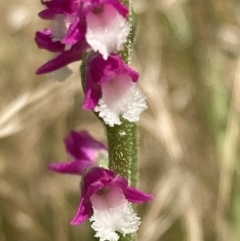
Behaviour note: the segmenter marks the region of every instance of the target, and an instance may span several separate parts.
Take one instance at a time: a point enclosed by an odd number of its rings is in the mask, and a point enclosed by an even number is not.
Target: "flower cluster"
[[[106,60],[110,54],[123,49],[123,46],[127,39],[130,29],[127,21],[128,9],[117,0],[54,0],[48,1],[40,0],[46,8],[38,14],[41,19],[52,20],[51,28],[36,33],[35,39],[38,47],[53,52],[60,53],[57,57],[43,65],[38,69],[37,74],[47,73],[58,69],[72,62],[81,60],[82,54],[85,50],[89,51],[91,49],[96,52],[98,51],[103,57]]]
[[[136,86],[139,76],[137,72],[128,66],[119,55],[119,51],[123,50],[131,29],[128,21],[129,9],[119,0],[40,0],[46,8],[38,14],[41,19],[51,20],[51,27],[37,32],[35,40],[39,48],[45,49],[56,54],[54,58],[41,66],[36,73],[40,74],[49,73],[60,69],[75,61],[83,60],[81,71],[84,91],[84,98],[83,109],[94,111],[103,121],[108,126],[122,125],[122,119],[132,122],[137,122],[142,112],[147,108],[145,94]],[[77,225],[89,218],[91,225],[100,241],[118,241],[120,232],[124,235],[133,233],[137,231],[141,222],[139,218],[131,207],[131,203],[145,203],[152,199],[153,195],[147,194],[129,186],[127,179],[106,168],[108,163],[107,147],[92,137],[85,131],[79,132],[73,131],[64,139],[67,152],[72,160],[65,162],[56,162],[49,165],[49,169],[58,173],[82,175],[81,196],[76,214],[70,224]]]
[[[117,53],[124,48],[130,29],[127,19],[129,9],[118,0],[58,0],[44,1],[42,0],[42,4],[47,8],[38,14],[42,19],[52,20],[51,27],[42,31],[37,32],[35,39],[38,47],[58,54],[56,57],[43,65],[37,70],[37,74],[48,73],[59,69],[75,61],[81,60],[84,52],[89,53],[86,61],[86,79],[82,80],[85,84],[85,98],[83,108],[95,111],[102,118],[106,125],[112,126],[121,124],[120,117],[132,122],[136,122],[140,119],[140,114],[147,108],[145,96],[135,83],[138,81],[138,73],[128,66]]]
[[[134,212],[130,204],[131,203],[141,204],[150,201],[153,197],[153,195],[147,194],[129,186],[127,180],[123,177],[116,175],[111,171],[102,167],[102,163],[105,163],[107,156],[107,149],[103,144],[93,138],[85,131],[80,132],[72,131],[65,139],[66,150],[73,160],[69,162],[57,162],[49,165],[50,169],[57,172],[67,174],[75,174],[82,175],[81,196],[77,211],[71,222],[72,225],[76,225],[80,224],[90,217],[91,226],[96,232],[96,236],[102,241],[108,240],[111,241],[117,241],[119,237],[116,232],[122,233],[123,235],[133,233],[137,231],[141,222],[139,217]]]

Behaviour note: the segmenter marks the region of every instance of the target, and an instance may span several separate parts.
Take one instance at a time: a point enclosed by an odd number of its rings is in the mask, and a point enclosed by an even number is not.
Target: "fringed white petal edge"
[[[122,204],[114,208],[111,208],[107,210],[101,211],[94,210],[94,215],[90,218],[90,222],[92,222],[91,226],[96,232],[95,238],[96,237],[97,237],[102,241],[116,241],[119,239],[119,235],[115,232],[119,232],[124,235],[134,233],[139,229],[139,225],[141,224],[140,217],[137,216],[133,211],[133,210],[127,200],[124,200]]]
[[[136,84],[131,81],[129,76],[122,75],[117,77],[109,82],[102,84],[102,97],[99,101],[97,106],[94,109],[95,112],[99,112],[99,116],[103,119],[104,123],[112,127],[115,125],[121,125],[120,115],[125,119],[129,120],[131,122],[135,122],[139,121],[141,113],[147,108],[146,97],[142,91],[138,88]]]
[[[130,32],[130,28],[128,23],[124,17],[120,14],[118,12],[112,5],[106,4],[102,13],[96,14],[90,12],[87,16],[87,28],[86,39],[88,43],[94,51],[98,51],[102,55],[105,60],[107,59],[110,53],[113,53],[118,51],[123,50],[124,46],[127,40],[127,36],[128,36]]]
[[[138,230],[141,223],[140,219],[134,212],[132,208],[130,203],[128,202],[123,194],[121,189],[117,187],[111,187],[107,193],[102,195],[94,194],[91,199],[93,206],[93,215],[90,219],[91,224],[92,228],[96,231],[95,237],[98,237],[100,241],[116,241],[119,239],[119,235],[116,232],[122,233],[124,235],[134,233]]]

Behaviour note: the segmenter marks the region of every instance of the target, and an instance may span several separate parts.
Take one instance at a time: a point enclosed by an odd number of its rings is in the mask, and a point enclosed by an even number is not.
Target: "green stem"
[[[121,234],[120,237],[118,241],[134,241],[135,239],[133,235],[126,235],[124,238]]]
[[[122,0],[122,3],[126,6],[128,7],[129,11],[128,18],[128,22],[130,26],[130,32],[127,39],[124,50],[120,53],[122,58],[125,62],[125,63],[129,64],[131,59],[132,52],[134,39],[136,30],[136,22],[135,15],[133,11],[132,5],[132,1],[130,0]]]
[[[123,119],[121,119],[122,123],[121,125],[116,125],[113,127],[106,126],[107,136],[108,141],[109,163],[109,168],[114,171],[115,174],[118,174],[128,179],[130,185],[135,187],[137,178],[137,145],[136,128],[136,124]]]

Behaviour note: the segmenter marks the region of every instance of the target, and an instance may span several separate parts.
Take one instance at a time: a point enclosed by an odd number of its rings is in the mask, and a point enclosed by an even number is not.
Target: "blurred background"
[[[139,189],[156,194],[155,199],[147,205],[138,207],[138,211],[143,220],[138,236],[138,241],[240,241],[240,169],[239,165],[240,91],[240,1],[233,0],[135,0],[134,7],[138,21],[137,36],[131,65],[141,73],[140,85],[147,95],[149,108],[142,116],[139,126],[140,161],[139,166]],[[38,67],[52,57],[49,53],[36,47],[34,40],[35,31],[45,28],[49,23],[38,18],[37,13],[43,9],[38,0],[1,1],[0,16],[0,156],[0,241],[58,241],[91,240],[91,234],[88,223],[75,227],[69,226],[69,220],[73,217],[79,197],[79,177],[59,175],[46,170],[47,164],[54,161],[68,159],[62,141],[71,129],[86,129],[99,140],[106,142],[106,138],[103,128],[91,112],[84,112],[81,108],[83,98],[78,73],[79,63],[70,64],[74,74],[64,82],[57,81],[64,72],[52,75],[36,76],[35,72]]]

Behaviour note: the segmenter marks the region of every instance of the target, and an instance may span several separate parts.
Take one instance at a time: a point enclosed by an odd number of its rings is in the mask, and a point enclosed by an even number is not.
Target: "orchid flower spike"
[[[72,219],[71,224],[76,225],[80,224],[90,217],[91,226],[96,232],[96,236],[102,241],[117,241],[119,238],[118,232],[124,235],[134,233],[138,230],[141,223],[140,219],[134,212],[131,206],[131,203],[135,203],[139,204],[147,202],[153,199],[153,195],[147,194],[136,189],[129,187],[126,179],[120,176],[116,175],[110,170],[99,167],[93,167],[86,171],[83,176],[81,197],[75,217]]]
[[[101,161],[107,161],[107,147],[100,142],[96,140],[86,131],[77,132],[73,130],[64,140],[67,152],[72,158],[72,160],[67,162],[57,162],[53,163],[48,166],[50,170],[61,173],[66,174],[74,174],[81,175],[88,167],[94,166],[101,165]]]
[[[99,112],[99,116],[102,118],[106,125],[112,126],[121,124],[120,116],[132,122],[138,122],[140,115],[147,107],[146,102],[146,98],[142,91],[137,87],[136,83],[138,79],[138,73],[125,64],[121,58],[117,55],[111,54],[107,60],[104,60],[100,54],[93,54],[87,61],[86,67],[85,94],[85,98],[83,108],[86,109],[90,109],[96,112]]]

